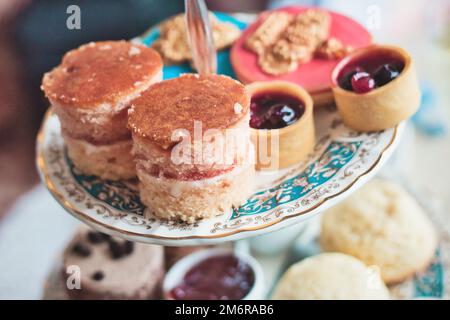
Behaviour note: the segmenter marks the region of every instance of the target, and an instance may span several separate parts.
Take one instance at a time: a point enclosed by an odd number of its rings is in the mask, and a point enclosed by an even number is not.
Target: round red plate
[[[314,59],[305,64],[300,64],[298,68],[293,72],[279,76],[272,76],[265,73],[261,70],[257,63],[257,55],[243,47],[247,38],[259,25],[265,17],[267,13],[263,13],[256,22],[247,28],[241,37],[233,46],[231,50],[231,62],[234,70],[239,80],[245,83],[250,83],[256,81],[279,80],[285,80],[293,82],[303,87],[311,93],[318,93],[329,90],[331,86],[331,72],[339,60],[334,60]],[[330,37],[334,37],[340,40],[345,44],[357,48],[369,45],[372,40],[370,33],[360,24],[350,18],[334,12],[328,11],[332,17],[332,21],[330,31]],[[277,10],[296,14],[307,9],[307,7],[286,7]]]

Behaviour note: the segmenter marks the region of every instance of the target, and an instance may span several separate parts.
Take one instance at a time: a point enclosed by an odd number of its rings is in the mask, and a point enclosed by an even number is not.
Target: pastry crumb
[[[234,110],[235,114],[241,114],[243,109],[242,105],[236,102],[234,105]]]
[[[132,56],[140,54],[141,50],[140,52],[140,49],[134,46],[132,46],[129,51],[128,53],[131,57]]]

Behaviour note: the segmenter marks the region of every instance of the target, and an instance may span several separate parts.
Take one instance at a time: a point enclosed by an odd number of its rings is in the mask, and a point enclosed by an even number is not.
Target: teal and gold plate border
[[[392,129],[367,134],[354,132],[345,127],[335,109],[322,109],[316,111],[316,123],[318,139],[315,149],[306,162],[281,172],[257,175],[257,190],[244,205],[224,215],[192,224],[163,221],[145,213],[146,209],[140,201],[135,181],[106,181],[94,176],[85,175],[77,170],[67,156],[65,145],[60,133],[59,120],[50,110],[47,114],[37,139],[37,164],[42,180],[58,202],[70,213],[93,227],[110,234],[137,241],[167,245],[191,245],[229,241],[273,231],[295,223],[299,223],[336,203],[351,193],[368,180],[382,165],[393,151],[400,137],[404,124]]]

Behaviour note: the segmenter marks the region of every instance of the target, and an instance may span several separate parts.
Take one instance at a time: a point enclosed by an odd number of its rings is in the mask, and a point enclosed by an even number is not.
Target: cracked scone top
[[[158,53],[153,49],[126,41],[101,41],[86,44],[65,54],[60,65],[44,75],[42,89],[51,101],[58,104],[83,108],[95,107],[99,104],[108,103],[113,105],[128,95],[133,93],[158,74],[161,70],[163,65],[162,60]]]
[[[188,130],[193,138],[194,121],[201,121],[203,133],[209,129],[223,130],[235,126],[248,115],[250,100],[245,88],[241,83],[229,77],[221,75],[208,75],[186,74],[177,78],[161,82],[152,86],[142,93],[140,97],[132,101],[128,124],[133,134],[150,141],[166,150],[177,143],[172,141],[172,134],[178,129]]]
[[[356,257],[368,265],[375,265],[379,267],[381,275],[384,281],[389,284],[400,282],[427,268],[433,259],[437,245],[437,237],[433,225],[415,199],[400,186],[390,181],[375,179],[368,183],[344,201],[325,212],[322,221],[320,241],[322,248],[326,251],[342,252]]]
[[[389,291],[381,279],[379,274],[365,265],[359,260],[351,256],[339,253],[322,253],[318,255],[309,257],[294,264],[285,272],[277,284],[274,291],[272,298],[276,300],[368,300],[389,299]]]

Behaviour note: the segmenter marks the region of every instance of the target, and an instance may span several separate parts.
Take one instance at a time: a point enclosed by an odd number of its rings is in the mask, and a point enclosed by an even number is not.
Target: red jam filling
[[[375,51],[374,53],[359,58],[351,62],[341,70],[338,76],[338,83],[341,88],[358,93],[366,93],[385,85],[398,77],[404,68],[404,63],[399,58],[388,52],[381,52]]]
[[[212,178],[231,172],[235,167],[233,164],[228,167],[223,169],[210,170],[202,172],[195,169],[193,169],[190,171],[183,172],[179,172],[176,174],[172,172],[168,172],[163,170],[161,166],[157,165],[152,165],[148,171],[143,165],[138,164],[137,167],[140,169],[147,170],[148,174],[154,177],[163,177],[167,179],[175,179],[183,181],[195,181]]]
[[[177,286],[170,291],[170,296],[176,300],[239,300],[246,296],[251,289],[254,283],[254,274],[250,266],[233,255],[229,254],[228,255],[214,256],[204,260],[190,269],[184,277],[182,283]]]
[[[251,100],[250,111],[251,115],[250,122],[250,127],[256,129],[279,129],[290,125],[297,121],[303,114],[305,109],[302,101],[296,97],[282,93],[274,92],[265,92],[263,93],[259,93],[253,96]]]

